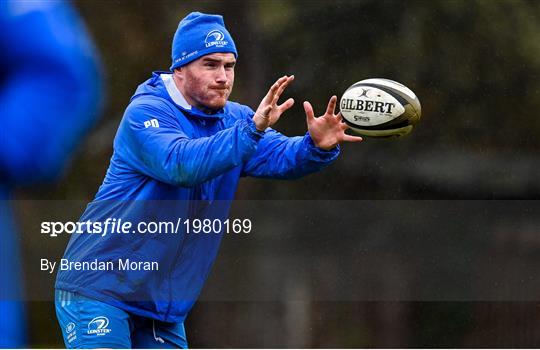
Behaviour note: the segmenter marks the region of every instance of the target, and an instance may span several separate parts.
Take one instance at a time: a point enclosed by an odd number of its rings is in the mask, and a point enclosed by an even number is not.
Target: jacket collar
[[[172,75],[172,73],[162,72],[158,72],[159,76],[163,82],[167,93],[169,97],[180,109],[188,114],[193,115],[199,117],[212,119],[216,118],[220,118],[224,117],[224,110],[223,108],[213,114],[207,114],[201,111],[195,107],[190,105],[185,98],[174,82]]]

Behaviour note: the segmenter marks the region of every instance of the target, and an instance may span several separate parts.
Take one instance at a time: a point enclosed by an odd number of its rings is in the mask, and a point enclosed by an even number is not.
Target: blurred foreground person
[[[18,186],[53,180],[60,174],[70,154],[96,118],[100,85],[99,72],[94,49],[77,14],[69,4],[59,0],[27,1],[4,0],[0,4],[0,133],[0,263],[2,277],[0,288],[0,348],[22,347],[26,345],[23,283],[19,242],[10,206],[11,190]]]
[[[227,100],[233,88],[237,50],[221,16],[194,12],[180,22],[172,43],[172,64],[170,71],[156,72],[137,89],[126,110],[114,140],[114,151],[106,176],[93,202],[89,204],[79,222],[107,223],[119,219],[129,222],[145,222],[179,218],[226,219],[241,176],[268,178],[294,179],[320,170],[338,158],[340,141],[362,141],[343,132],[348,128],[334,112],[337,98],[333,95],[324,115],[316,119],[310,103],[304,102],[308,131],[303,137],[287,137],[270,128],[294,102],[291,98],[279,105],[277,100],[295,77],[286,75],[274,83],[255,112],[250,107]],[[222,231],[200,234],[187,233],[184,225],[174,234],[145,232],[133,224],[134,231],[104,234],[89,228],[84,232],[72,235],[64,256],[65,268],[58,271],[56,287],[56,311],[66,346],[73,348],[186,348],[187,344],[183,323],[199,294],[215,259],[222,236]]]

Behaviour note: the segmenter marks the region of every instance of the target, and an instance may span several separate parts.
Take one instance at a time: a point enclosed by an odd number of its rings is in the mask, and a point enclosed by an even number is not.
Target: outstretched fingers
[[[294,75],[292,75],[288,77],[286,76],[284,81],[282,81],[276,93],[278,100],[279,98],[285,89],[294,79]]]
[[[271,87],[265,97],[265,102],[268,103],[274,103],[274,101],[277,101],[276,96],[281,86],[287,80],[287,76],[282,76],[284,77],[279,78]]]
[[[271,101],[272,106],[273,105],[277,105],[277,103],[281,95],[287,86],[294,80],[294,76],[289,76],[291,77],[284,76],[277,81],[278,85],[276,90],[273,93],[273,97]]]
[[[315,118],[313,109],[311,105],[308,101],[306,101],[303,103],[304,111],[305,109],[307,123],[310,124]]]
[[[332,96],[328,104],[327,109],[325,115],[329,115],[334,116],[335,112],[335,109],[337,100],[337,96],[333,95],[335,96]]]
[[[354,136],[346,134],[343,134],[342,141],[349,142],[359,142],[363,141],[363,138],[358,136]]]
[[[289,99],[285,101],[285,102],[281,104],[277,107],[280,114],[284,112],[290,108],[294,105],[294,100],[293,98],[289,98]]]
[[[343,134],[342,141],[349,142],[359,142],[363,141],[363,138],[359,136],[355,136],[346,134],[345,131],[351,127],[348,124],[344,122],[341,113],[339,113],[337,117],[339,118],[340,122],[340,128],[343,132]]]

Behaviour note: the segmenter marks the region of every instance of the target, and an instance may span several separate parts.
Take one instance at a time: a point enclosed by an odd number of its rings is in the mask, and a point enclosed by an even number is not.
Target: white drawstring
[[[152,320],[153,324],[153,335],[155,340],[163,344],[164,342],[164,340],[160,337],[157,336],[155,330],[155,320]]]

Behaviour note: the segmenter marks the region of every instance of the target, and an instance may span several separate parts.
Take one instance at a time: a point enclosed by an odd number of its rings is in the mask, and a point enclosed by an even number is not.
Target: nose
[[[226,83],[228,79],[226,73],[225,68],[226,67],[222,66],[217,70],[216,75],[216,82],[219,83]]]

